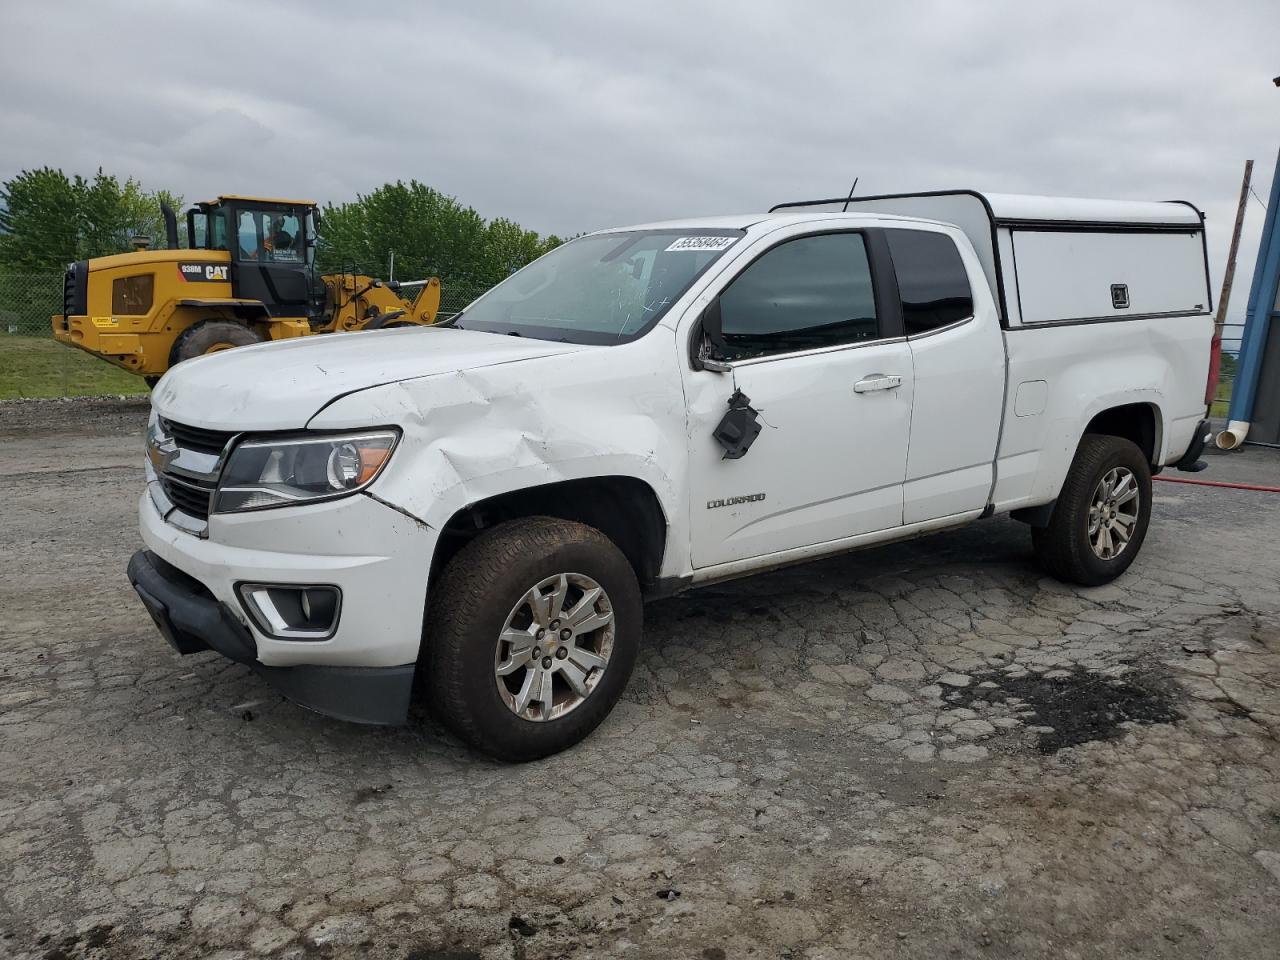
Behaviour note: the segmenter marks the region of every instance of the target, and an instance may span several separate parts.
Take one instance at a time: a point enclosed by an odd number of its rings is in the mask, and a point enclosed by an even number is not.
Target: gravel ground
[[[526,766],[504,766],[472,754],[420,717],[406,729],[376,730],[323,719],[282,701],[243,668],[209,655],[178,659],[168,651],[126,583],[123,566],[133,549],[145,407],[135,402],[0,404],[0,956],[23,958],[146,957],[631,958],[1275,957],[1280,920],[1280,496],[1158,483],[1155,519],[1141,559],[1117,584],[1086,591],[1043,578],[1031,565],[1025,528],[1005,520],[695,592],[647,607],[646,644],[625,700],[593,738],[566,754]],[[1280,455],[1256,450],[1214,458],[1206,478],[1280,478]]]

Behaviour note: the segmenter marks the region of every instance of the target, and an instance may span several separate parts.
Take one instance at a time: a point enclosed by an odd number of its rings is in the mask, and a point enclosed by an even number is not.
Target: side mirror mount
[[[731,371],[731,366],[720,358],[724,343],[721,325],[721,311],[718,297],[705,308],[699,321],[701,332],[695,364],[697,368],[723,373]]]

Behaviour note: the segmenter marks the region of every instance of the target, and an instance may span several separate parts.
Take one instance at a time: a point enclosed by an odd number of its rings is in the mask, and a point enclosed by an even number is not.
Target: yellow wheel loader
[[[314,202],[227,195],[199,204],[187,212],[188,248],[179,248],[177,218],[172,210],[163,206],[168,249],[144,249],[70,264],[64,278],[63,312],[51,318],[55,338],[141,376],[152,386],[171,365],[196,356],[259,342],[314,334],[433,323],[440,305],[439,279],[397,284],[349,272],[317,276],[313,267],[318,213]],[[419,287],[412,300],[401,299],[400,290]]]

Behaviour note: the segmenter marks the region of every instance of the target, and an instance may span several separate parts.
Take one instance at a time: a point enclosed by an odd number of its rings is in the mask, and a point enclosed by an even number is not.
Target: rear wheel
[[[1088,586],[1110,582],[1127,569],[1141,548],[1149,525],[1151,506],[1151,468],[1145,456],[1131,440],[1106,435],[1086,435],[1082,440],[1047,527],[1032,530],[1033,546],[1040,562],[1047,572],[1060,579]]]
[[[460,551],[431,589],[423,683],[432,710],[451,730],[479,750],[504,760],[527,761],[556,753],[584,739],[608,715],[624,689],[637,656],[642,622],[640,590],[633,570],[621,552],[604,534],[583,524],[542,517],[512,521],[484,532]]]
[[[182,332],[174,342],[170,357],[170,366],[186,360],[232,348],[262,342],[262,338],[251,329],[243,324],[221,319],[210,319],[196,323]]]

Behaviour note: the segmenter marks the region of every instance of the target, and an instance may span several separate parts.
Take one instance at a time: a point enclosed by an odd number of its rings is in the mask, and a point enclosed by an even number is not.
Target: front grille
[[[165,494],[175,507],[187,514],[206,521],[210,511],[210,499],[214,488],[194,481],[178,480],[170,475],[160,474],[160,482]]]
[[[172,506],[183,514],[200,521],[207,521],[222,465],[222,454],[236,435],[232,432],[207,429],[174,422],[162,418],[151,442],[154,446],[152,460],[163,493]]]
[[[198,451],[203,453],[220,454],[235,434],[231,432],[219,431],[185,425],[162,419],[162,425],[165,433],[172,438],[179,447]]]

